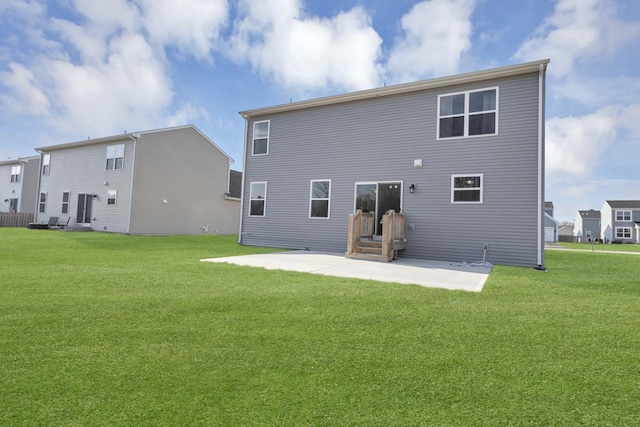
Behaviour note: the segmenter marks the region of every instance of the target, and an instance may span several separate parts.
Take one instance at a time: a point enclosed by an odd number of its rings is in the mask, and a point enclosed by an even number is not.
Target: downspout
[[[131,138],[134,142],[133,150],[132,163],[130,183],[130,196],[128,212],[128,216],[126,233],[131,235],[131,220],[133,204],[134,181],[135,165],[138,138],[141,138],[140,134],[128,134],[129,138]]]
[[[544,242],[543,229],[544,219],[543,215],[544,209],[544,175],[545,171],[544,166],[544,95],[544,64],[540,63],[539,68],[538,121],[538,229],[537,233],[538,241],[537,268],[544,269]]]
[[[238,244],[242,243],[243,217],[243,213],[245,197],[244,198],[245,188],[246,169],[247,157],[247,148],[248,126],[248,121],[246,117],[244,117],[245,123],[245,129],[243,139],[243,163],[241,184],[240,207],[239,229],[238,234]]]
[[[44,156],[43,152],[35,150],[40,154],[40,160],[38,170],[37,188],[36,193],[36,201],[34,209],[34,215],[33,222],[37,222],[37,218],[39,210],[40,195],[41,187],[42,168],[43,160],[43,156]]]

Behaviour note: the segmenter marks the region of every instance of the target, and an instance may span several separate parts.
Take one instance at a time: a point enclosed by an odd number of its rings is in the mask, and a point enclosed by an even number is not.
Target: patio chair
[[[70,217],[68,217],[66,221],[66,222],[57,223],[57,227],[63,229],[67,226],[68,226],[70,219]]]
[[[58,218],[57,216],[55,217],[50,217],[49,220],[48,225],[47,223],[48,228],[55,227],[57,227],[58,223]]]

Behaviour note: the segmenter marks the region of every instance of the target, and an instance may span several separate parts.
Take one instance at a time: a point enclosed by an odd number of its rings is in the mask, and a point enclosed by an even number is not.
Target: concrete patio
[[[426,287],[475,292],[481,292],[491,270],[490,266],[473,266],[469,264],[461,263],[405,258],[401,258],[389,263],[350,259],[345,258],[344,254],[308,251],[289,251],[283,252],[203,259],[204,262],[225,263],[253,267],[261,267],[266,269],[294,271],[331,276],[372,280],[404,284],[412,284]]]

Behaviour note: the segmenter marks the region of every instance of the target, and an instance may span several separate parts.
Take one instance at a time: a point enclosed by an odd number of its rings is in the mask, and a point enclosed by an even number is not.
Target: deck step
[[[389,260],[384,256],[380,254],[360,253],[356,252],[350,253],[346,252],[345,255],[346,258],[357,259],[376,261],[384,262],[388,262],[391,260]]]

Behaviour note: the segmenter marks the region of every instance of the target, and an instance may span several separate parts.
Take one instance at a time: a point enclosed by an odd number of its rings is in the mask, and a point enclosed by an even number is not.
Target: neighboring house
[[[240,112],[246,121],[243,197],[239,240],[240,244],[344,252],[348,242],[348,216],[358,210],[375,213],[374,234],[381,235],[380,218],[389,209],[404,212],[406,248],[399,256],[450,261],[478,261],[482,259],[493,263],[544,268],[544,152],[545,76],[548,59],[477,72],[379,88]]]
[[[554,207],[552,202],[546,201],[544,205],[545,216],[544,221],[544,229],[545,227],[544,238],[545,242],[558,242],[558,226],[561,223],[554,218]]]
[[[238,194],[230,194],[230,177],[236,183],[238,172],[230,171],[231,158],[193,125],[125,134],[37,148],[42,158],[36,215],[36,222],[45,222],[52,216],[59,216],[59,222],[69,221],[70,228],[83,227],[98,231],[149,235],[194,234],[206,232],[214,234],[233,234],[237,233],[240,203]]]
[[[558,225],[558,241],[576,241],[576,239],[573,239],[574,235],[574,223],[567,222],[563,222]]]
[[[594,239],[598,240],[601,239],[601,212],[591,209],[589,210],[579,210],[576,216],[574,224],[573,234],[576,238],[578,242],[590,242]]]
[[[601,231],[603,240],[608,243],[612,242],[627,243],[640,243],[640,200],[606,200],[601,210]]]
[[[40,156],[34,156],[32,157],[22,158],[0,162],[0,212],[34,213],[35,209],[37,193],[37,185]]]

